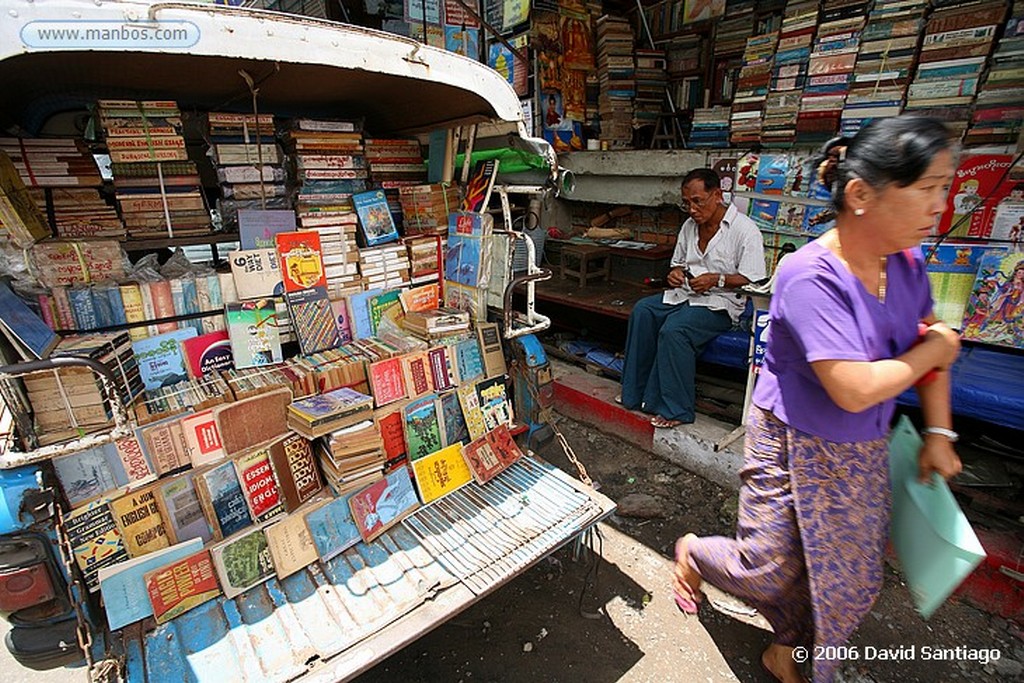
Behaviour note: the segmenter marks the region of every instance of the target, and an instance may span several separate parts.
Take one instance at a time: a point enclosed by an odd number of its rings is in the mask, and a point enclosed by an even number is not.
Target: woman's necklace
[[[878,277],[878,283],[877,298],[880,304],[885,304],[887,286],[887,255],[880,256],[880,269]],[[836,231],[834,240],[837,255],[851,270],[850,265],[843,254],[842,245],[837,232]]]

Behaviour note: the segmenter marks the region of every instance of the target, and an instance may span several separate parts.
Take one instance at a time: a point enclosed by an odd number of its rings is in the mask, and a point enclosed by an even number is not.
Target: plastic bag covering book
[[[419,507],[419,501],[413,488],[409,473],[405,468],[401,468],[363,489],[351,495],[349,502],[352,517],[363,539],[369,542],[400,521]]]
[[[918,482],[918,454],[923,442],[907,417],[902,416],[890,436],[890,472],[892,492],[891,538],[915,605],[920,614],[927,619],[986,557],[985,552],[945,481],[936,474],[929,485]]]
[[[374,246],[397,240],[398,233],[383,190],[375,190],[367,192],[357,193],[351,197],[359,219],[359,224],[367,246]]]

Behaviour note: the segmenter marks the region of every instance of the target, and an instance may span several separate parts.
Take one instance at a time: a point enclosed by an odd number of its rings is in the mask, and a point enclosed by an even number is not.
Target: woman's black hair
[[[823,146],[818,160],[819,178],[832,192],[832,202],[837,210],[843,210],[845,185],[853,178],[860,178],[873,188],[880,189],[891,183],[904,187],[913,184],[926,172],[936,154],[951,147],[952,143],[949,131],[940,120],[925,117],[900,116],[872,120],[852,138],[836,137]]]

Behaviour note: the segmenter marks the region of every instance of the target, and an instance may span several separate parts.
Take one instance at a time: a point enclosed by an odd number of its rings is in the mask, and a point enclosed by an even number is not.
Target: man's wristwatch
[[[958,433],[950,429],[939,427],[926,427],[921,430],[921,435],[935,435],[944,437],[953,443],[957,442],[959,438]]]
[[[719,288],[724,288],[726,283],[726,277],[724,273],[720,273],[718,277],[717,286]]]

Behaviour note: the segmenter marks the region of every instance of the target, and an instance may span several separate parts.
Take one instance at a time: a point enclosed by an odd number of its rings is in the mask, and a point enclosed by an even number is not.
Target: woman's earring
[[[865,214],[865,210],[862,208],[858,208],[854,210],[854,215],[857,216],[862,216]]]

